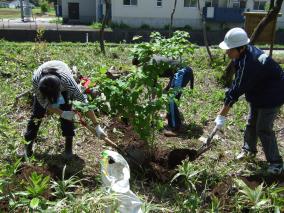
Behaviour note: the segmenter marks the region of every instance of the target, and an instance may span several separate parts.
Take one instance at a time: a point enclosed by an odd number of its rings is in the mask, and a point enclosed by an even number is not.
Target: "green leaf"
[[[39,206],[40,200],[39,198],[33,198],[30,203],[30,207],[33,209],[35,209]]]

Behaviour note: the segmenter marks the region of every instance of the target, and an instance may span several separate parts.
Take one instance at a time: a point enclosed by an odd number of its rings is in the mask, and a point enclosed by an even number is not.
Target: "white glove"
[[[75,113],[76,112],[70,111],[63,111],[61,115],[61,118],[71,121],[73,120]]]
[[[222,129],[224,126],[226,121],[226,117],[221,115],[218,115],[215,120],[216,121],[214,121],[218,129]]]
[[[97,125],[95,129],[96,133],[99,139],[100,138],[102,137],[100,136],[105,136],[106,137],[107,136],[106,133],[105,134],[103,127],[102,129],[100,125]]]

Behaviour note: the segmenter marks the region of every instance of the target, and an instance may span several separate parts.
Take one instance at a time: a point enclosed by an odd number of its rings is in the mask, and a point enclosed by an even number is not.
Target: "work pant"
[[[254,153],[258,152],[256,147],[258,138],[260,139],[266,158],[269,163],[283,163],[282,159],[279,153],[275,133],[273,129],[274,122],[277,115],[281,107],[271,108],[257,108],[250,104],[250,109],[245,132],[244,137],[244,142],[243,149]]]

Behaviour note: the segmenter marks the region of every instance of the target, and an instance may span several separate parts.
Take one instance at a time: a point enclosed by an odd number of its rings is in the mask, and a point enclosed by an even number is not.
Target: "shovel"
[[[140,169],[142,169],[142,167],[140,163],[129,153],[128,152],[123,150],[118,147],[118,145],[108,138],[109,137],[104,136],[100,138],[106,142],[106,144],[115,149],[123,155],[131,160],[135,165],[139,166]],[[94,127],[92,127],[86,122],[85,121],[80,113],[81,112],[76,111],[75,112],[79,117],[79,122],[84,126],[91,132],[96,135],[96,131]]]
[[[213,138],[217,132],[218,131],[218,127],[216,125],[214,128],[207,139],[206,138],[206,142],[197,150],[196,151],[196,158],[198,157],[205,152],[211,148],[213,144],[211,142]]]

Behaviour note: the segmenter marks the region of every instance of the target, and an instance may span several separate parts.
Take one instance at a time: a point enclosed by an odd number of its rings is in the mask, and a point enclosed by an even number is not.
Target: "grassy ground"
[[[12,19],[19,18],[21,17],[21,13],[20,8],[13,9],[11,8],[0,8],[0,19]],[[32,11],[33,16],[38,17],[40,17],[44,15],[41,12],[40,8],[33,8]],[[49,16],[55,16],[55,11],[56,10],[52,9],[46,14]]]
[[[24,144],[23,135],[31,112],[30,97],[24,97],[14,106],[14,102],[17,95],[31,88],[31,78],[33,70],[46,60],[60,59],[71,66],[75,64],[82,73],[90,76],[95,75],[99,67],[104,66],[108,67],[112,66],[121,67],[125,70],[133,69],[129,55],[129,49],[124,46],[107,47],[107,57],[100,55],[98,44],[85,44],[63,43],[58,44],[36,43],[12,43],[2,41],[0,53],[0,149],[1,153],[0,160],[1,169],[0,178],[0,191],[8,192],[4,181],[8,182],[8,189],[22,199],[16,201],[24,204],[23,198],[15,192],[24,190],[32,171],[36,171],[41,174],[51,176],[57,182],[65,163],[61,155],[64,145],[57,117],[48,117],[43,121],[35,148],[36,157],[22,165],[20,172],[13,172],[16,159],[16,150]],[[158,174],[153,174],[149,177],[146,173],[133,172],[131,178],[131,188],[145,203],[144,208],[145,212],[248,212],[253,206],[256,212],[271,212],[276,205],[276,197],[272,197],[273,186],[271,180],[263,174],[266,166],[262,148],[258,147],[259,152],[255,162],[238,162],[235,158],[242,145],[242,138],[248,106],[242,97],[239,102],[234,106],[230,114],[226,128],[223,133],[219,133],[214,141],[216,145],[209,151],[193,162],[186,162],[179,169],[181,176],[177,181],[172,183],[168,180],[161,181]],[[164,147],[171,149],[178,148],[198,148],[202,143],[197,139],[201,136],[206,137],[213,127],[213,121],[222,104],[225,90],[218,84],[216,79],[225,64],[222,60],[222,55],[220,51],[213,51],[219,64],[218,69],[210,68],[205,49],[198,49],[192,57],[192,67],[196,77],[195,90],[185,92],[182,98],[180,108],[184,115],[185,125],[183,134],[175,138],[167,138],[158,133],[156,141],[157,151]],[[103,142],[99,140],[85,129],[77,125],[74,150],[77,156],[73,161],[67,164],[66,176],[77,175],[81,181],[75,187],[66,187],[65,192],[70,194],[62,196],[57,195],[39,197],[43,200],[51,200],[49,212],[59,212],[65,210],[69,212],[82,212],[84,208],[86,212],[103,212],[103,205],[112,200],[104,194],[101,189],[99,164],[100,152],[104,150]],[[115,141],[122,143],[127,140],[136,144],[128,138],[128,131],[126,127],[121,128],[116,126],[113,118],[101,115],[100,118],[103,124],[107,126],[108,131]],[[280,152],[284,157],[284,108],[278,116],[275,127],[277,134]],[[0,210],[7,206],[7,199],[0,196]],[[27,212],[28,203],[23,207],[17,207],[22,212]],[[52,188],[52,192],[58,192],[53,184],[49,183],[47,188]],[[268,184],[261,188],[254,188],[264,181]],[[250,188],[237,182],[241,178]],[[16,209],[16,204],[10,203],[10,209]],[[13,182],[17,178],[21,180],[19,185]],[[118,132],[120,136],[114,136],[113,132]],[[284,195],[276,194],[279,199]],[[167,173],[162,170],[163,176]],[[10,175],[8,180],[8,170]]]

